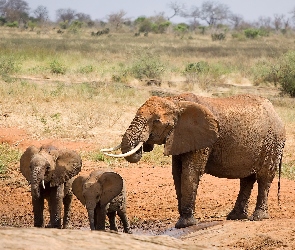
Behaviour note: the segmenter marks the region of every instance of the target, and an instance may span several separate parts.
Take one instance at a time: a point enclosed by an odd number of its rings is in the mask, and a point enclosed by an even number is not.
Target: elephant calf
[[[44,221],[43,215],[44,207],[44,199],[48,200],[50,216],[50,227],[61,228],[61,214],[62,204],[64,207],[63,228],[67,228],[70,217],[70,208],[73,195],[71,187],[73,181],[73,177],[81,171],[82,161],[79,155],[74,151],[66,149],[58,149],[51,145],[44,145],[39,148],[32,146],[28,147],[21,157],[20,160],[20,171],[31,185],[31,190],[34,218],[34,227],[44,227]]]
[[[75,179],[72,186],[73,192],[75,195],[86,208],[88,212],[89,221],[91,230],[105,230],[105,225],[106,215],[108,216],[111,230],[118,231],[116,224],[116,213],[119,216],[123,224],[125,234],[126,233],[131,233],[128,220],[126,213],[126,193],[122,177],[118,174],[113,172],[98,170],[92,172],[87,176],[80,176]]]

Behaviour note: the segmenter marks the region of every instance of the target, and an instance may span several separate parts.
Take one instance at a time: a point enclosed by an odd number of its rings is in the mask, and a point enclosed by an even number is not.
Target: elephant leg
[[[115,219],[116,215],[116,211],[112,211],[112,212],[107,213],[107,215],[109,219],[110,226],[110,230],[117,231],[118,231],[118,229],[116,225],[116,217]]]
[[[175,187],[177,199],[178,201],[178,211],[181,217],[181,179],[182,167],[181,156],[177,155],[178,156],[172,156],[172,173]]]
[[[268,197],[269,191],[272,181],[261,178],[259,178],[257,179],[258,185],[258,192],[257,201],[254,213],[253,214],[249,219],[252,220],[257,221],[270,218],[269,217],[268,210]]]
[[[34,216],[34,227],[43,227],[44,225],[43,213],[44,209],[44,197],[42,195],[38,198],[36,198],[32,197],[33,210]]]
[[[197,222],[194,216],[195,204],[196,197],[198,185],[201,177],[204,172],[205,166],[207,162],[209,151],[208,149],[203,149],[196,152],[192,152],[181,155],[181,163],[182,165],[180,179],[180,188],[181,196],[178,201],[178,205],[180,212],[180,217],[178,221],[175,226],[177,228],[182,228],[197,224]]]
[[[256,174],[253,174],[249,176],[244,178],[240,178],[240,190],[234,207],[232,211],[227,215],[227,219],[230,220],[248,219],[248,203],[254,184],[256,180]]]
[[[60,185],[56,187],[51,187],[50,198],[49,196],[50,202],[50,226],[53,228],[61,228],[61,214],[63,198],[64,193],[63,192],[64,190],[63,185]]]
[[[123,224],[124,232],[127,233],[132,234],[129,223],[127,216],[125,211],[119,210],[118,209],[117,213],[119,217]]]
[[[63,224],[63,228],[65,229],[69,227],[70,218],[71,214],[71,207],[73,195],[73,193],[69,193],[64,197],[63,201],[64,209]]]
[[[95,209],[94,216],[95,229],[98,230],[105,230],[106,211],[105,207],[102,207],[98,204]]]

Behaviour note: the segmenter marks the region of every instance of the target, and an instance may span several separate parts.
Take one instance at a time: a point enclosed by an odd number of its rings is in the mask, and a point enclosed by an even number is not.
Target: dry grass
[[[90,31],[76,35],[64,34],[60,35],[51,30],[46,33],[29,32],[0,28],[0,63],[9,59],[16,65],[9,65],[13,68],[2,76],[0,83],[0,126],[24,128],[34,139],[49,138],[59,138],[80,141],[88,141],[97,143],[98,148],[112,146],[118,143],[122,134],[126,129],[132,119],[137,108],[152,94],[159,94],[176,93],[188,91],[203,95],[230,95],[242,93],[250,93],[263,95],[271,99],[286,124],[288,139],[286,147],[287,152],[286,163],[293,162],[295,144],[294,140],[295,128],[294,100],[286,97],[280,97],[278,89],[272,86],[252,86],[253,68],[261,60],[273,61],[279,56],[294,47],[294,41],[292,37],[276,36],[252,40],[235,40],[229,37],[224,42],[212,42],[210,36],[195,35],[182,39],[172,35],[150,35],[146,37],[134,37],[132,33],[112,34],[110,36],[90,37]],[[148,53],[155,56],[165,64],[161,87],[147,86],[130,75],[125,79],[124,83],[112,80],[114,75],[119,75],[134,64],[142,53]],[[210,74],[203,75],[194,82],[188,82],[183,72],[187,63],[206,61],[210,66]],[[161,147],[152,153],[147,154],[143,160],[160,164],[168,164],[171,159],[163,157]],[[53,73],[50,64],[56,60],[65,68],[65,73],[57,74]],[[95,150],[91,158],[95,160],[105,160]]]

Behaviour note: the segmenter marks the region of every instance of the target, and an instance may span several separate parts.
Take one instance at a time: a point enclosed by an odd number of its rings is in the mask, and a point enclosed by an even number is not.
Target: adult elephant
[[[228,214],[227,219],[242,219],[261,220],[269,217],[268,212],[268,192],[278,167],[281,163],[285,139],[285,129],[281,120],[268,100],[258,96],[242,95],[225,98],[212,98],[198,96],[188,93],[177,96],[164,98],[158,97],[151,97],[139,108],[133,120],[123,136],[120,147],[123,154],[117,155],[106,153],[111,156],[125,157],[127,161],[134,163],[138,162],[142,155],[142,150],[147,152],[153,149],[154,144],[164,144],[164,155],[172,155],[172,172],[177,196],[180,218],[174,227],[181,228],[196,224],[194,216],[195,202],[198,185],[203,172],[221,178],[240,179],[240,190],[233,210]],[[248,202],[253,186],[257,180],[258,186],[258,193],[256,207],[252,216],[248,217]],[[102,149],[103,153],[113,149]]]
[[[34,227],[40,227],[44,226],[43,209],[44,211],[44,199],[48,200],[50,216],[50,227],[57,228],[61,228],[61,216],[62,204],[64,207],[63,228],[67,228],[70,216],[70,208],[73,194],[71,188],[73,180],[72,177],[76,175],[81,171],[82,161],[79,155],[74,151],[66,149],[58,149],[51,145],[44,145],[39,148],[32,146],[28,147],[21,157],[20,160],[20,171],[31,185],[31,190],[34,218]]]

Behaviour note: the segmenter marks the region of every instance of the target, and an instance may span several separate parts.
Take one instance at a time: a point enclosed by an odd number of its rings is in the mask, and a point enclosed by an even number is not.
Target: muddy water
[[[159,235],[164,235],[179,239],[184,236],[197,231],[201,230],[218,225],[222,224],[225,222],[223,221],[212,221],[208,222],[201,222],[196,225],[185,228],[177,229],[175,227],[171,227],[166,229],[159,230],[155,227],[154,229],[152,225],[150,225],[149,229],[135,228],[132,229],[132,233],[136,235],[150,235],[154,236]]]

